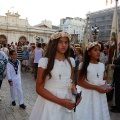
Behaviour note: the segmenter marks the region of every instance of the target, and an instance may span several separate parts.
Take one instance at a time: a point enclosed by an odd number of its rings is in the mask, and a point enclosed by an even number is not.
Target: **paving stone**
[[[1,115],[0,113],[0,120],[7,120],[7,119],[5,115]]]
[[[0,101],[0,120],[29,120],[29,117],[32,110],[34,104],[37,98],[38,94],[36,92],[36,81],[34,80],[34,76],[28,72],[24,72],[24,74],[22,71],[22,84],[24,100],[25,105],[27,106],[25,110],[21,109],[18,104],[18,98],[16,93],[16,103],[17,103],[15,107],[12,106],[10,100],[10,90],[9,85],[6,78],[5,81],[4,79],[2,86],[1,93],[2,91],[2,101]],[[111,113],[110,111],[111,120],[120,120],[120,113]],[[109,110],[111,105],[114,105],[114,100],[108,103],[109,107]]]
[[[7,120],[15,120],[14,116],[12,115],[14,114],[6,114],[6,116]]]
[[[22,116],[17,112],[19,111],[15,111],[14,110],[13,115],[16,120],[20,119],[24,119],[22,117],[24,116]]]

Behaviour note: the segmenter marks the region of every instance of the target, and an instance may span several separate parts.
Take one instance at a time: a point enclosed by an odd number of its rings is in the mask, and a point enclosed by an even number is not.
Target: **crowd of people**
[[[3,79],[6,77],[6,73],[7,75],[8,82],[10,86],[11,102],[11,103],[14,107],[16,105],[15,96],[15,91],[17,88],[18,96],[18,102],[20,107],[24,109],[26,108],[26,107],[23,101],[23,96],[21,84],[21,74],[19,74],[23,71],[31,71],[31,74],[34,74],[34,78],[36,79],[37,73],[37,68],[39,59],[40,59],[44,56],[44,52],[45,44],[43,43],[44,44],[38,43],[35,47],[35,44],[31,44],[31,46],[27,40],[25,43],[23,43],[19,42],[14,44],[12,41],[11,46],[9,43],[8,45],[4,43],[5,44],[2,44],[0,51],[0,101],[1,99],[1,88]],[[43,45],[43,49],[42,47]]]
[[[7,76],[10,87],[11,103],[14,107],[16,105],[15,96],[15,89],[17,89],[19,98],[18,101],[21,108],[25,109],[26,107],[23,101],[23,97],[21,85],[21,78],[20,71],[31,71],[31,74],[34,74],[34,78],[36,81],[36,92],[38,93],[38,97],[32,110],[29,120],[88,120],[86,119],[93,120],[110,120],[109,110],[108,105],[106,94],[113,90],[113,86],[108,86],[107,81],[107,74],[108,70],[110,46],[108,43],[104,44],[99,41],[93,42],[89,42],[84,52],[79,44],[70,45],[71,35],[66,32],[60,31],[51,35],[50,40],[48,44],[42,43],[44,44],[38,43],[36,45],[30,45],[28,41],[24,44],[20,42],[14,44],[13,42],[9,45],[4,44],[0,51],[3,55],[4,61],[6,58],[6,66]],[[119,77],[120,67],[120,55],[116,58],[112,58],[113,64],[110,68],[115,70],[113,75],[115,86],[115,106],[112,106],[111,112],[120,113],[120,105],[119,100],[120,100],[119,96],[120,92],[119,88],[120,84],[119,80],[120,76]],[[0,88],[1,90],[2,81],[4,77],[0,78]],[[82,92],[82,97],[81,94],[81,90]]]

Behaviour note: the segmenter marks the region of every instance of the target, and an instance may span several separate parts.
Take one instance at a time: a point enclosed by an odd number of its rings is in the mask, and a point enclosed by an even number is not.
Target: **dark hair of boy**
[[[14,50],[10,50],[9,53],[9,55],[14,55],[12,54],[17,51]]]

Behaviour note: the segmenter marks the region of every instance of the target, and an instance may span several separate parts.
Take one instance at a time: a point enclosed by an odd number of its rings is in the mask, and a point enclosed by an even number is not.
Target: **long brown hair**
[[[58,43],[60,39],[60,38],[52,40],[49,41],[47,50],[45,56],[46,57],[48,58],[48,62],[47,67],[44,72],[43,77],[44,81],[46,77],[48,74],[49,76],[49,80],[52,76],[51,75],[51,70],[53,69],[54,65],[55,58],[57,49]],[[68,40],[68,48],[64,54],[65,55],[65,59],[67,59],[69,63],[70,63],[68,59],[69,59],[69,48],[70,50],[69,45],[69,38]]]
[[[83,59],[84,57],[82,67],[79,72],[78,79],[78,80],[82,78],[82,77],[86,77],[87,79],[87,68],[90,62],[90,58],[91,59],[89,54],[87,53],[89,52],[95,47],[95,46],[89,49],[90,50],[85,50],[84,55]],[[97,61],[99,62],[99,58]]]

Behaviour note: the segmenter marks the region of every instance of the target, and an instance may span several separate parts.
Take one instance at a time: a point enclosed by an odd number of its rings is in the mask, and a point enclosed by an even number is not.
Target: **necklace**
[[[97,78],[99,78],[99,74],[97,72]]]
[[[59,78],[61,81],[61,74],[59,74]]]
[[[99,63],[94,66],[96,73],[97,78],[99,78],[99,73],[98,75],[99,71],[98,72],[99,69]]]
[[[97,78],[99,78],[99,73],[98,75],[99,66],[98,68],[99,63],[96,67],[97,67],[97,71],[96,69],[97,74]]]
[[[61,73],[64,65],[64,61],[66,60],[62,61],[56,60],[59,61],[60,67],[59,76],[59,80],[63,79],[60,77],[62,77],[62,73]]]

